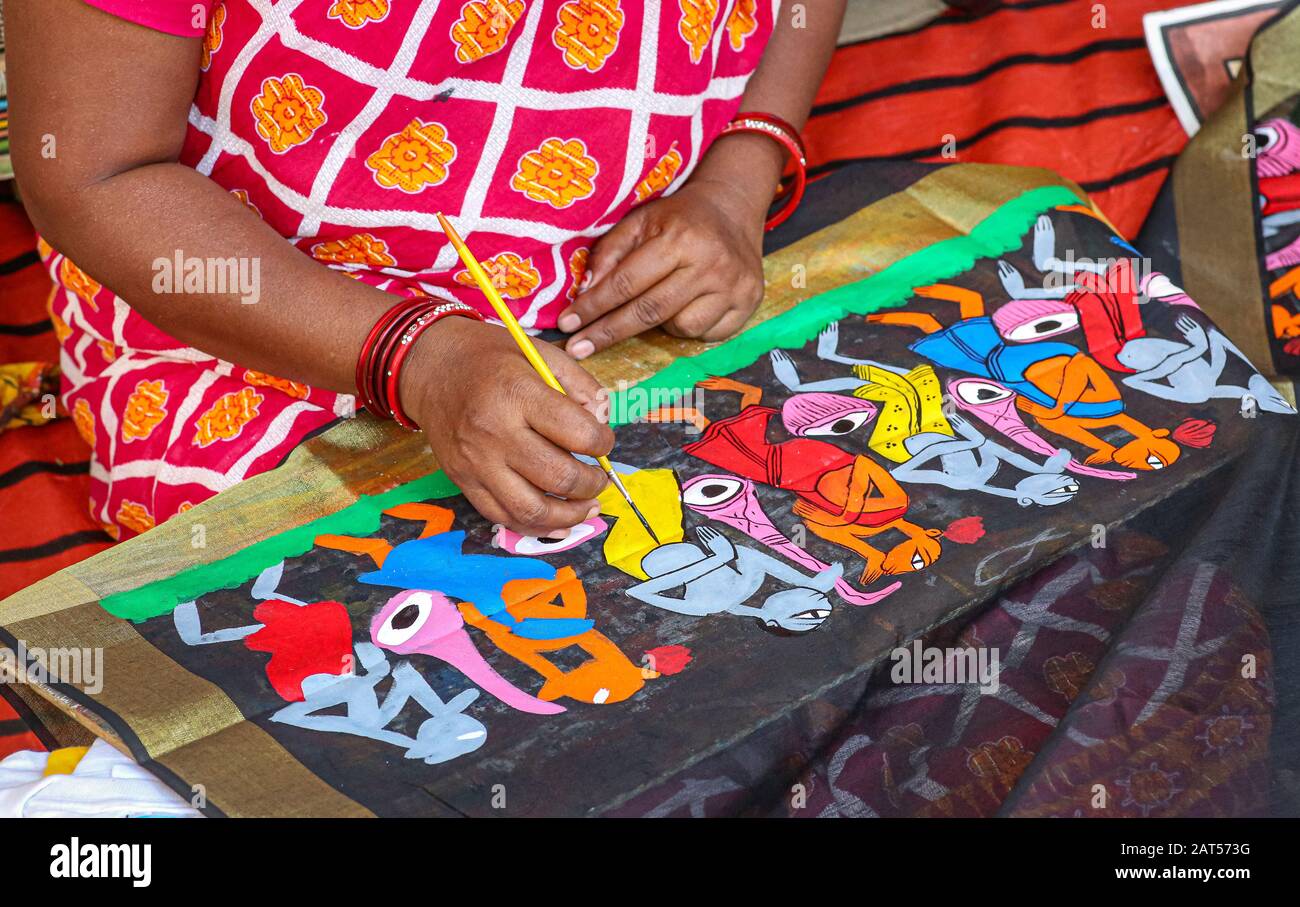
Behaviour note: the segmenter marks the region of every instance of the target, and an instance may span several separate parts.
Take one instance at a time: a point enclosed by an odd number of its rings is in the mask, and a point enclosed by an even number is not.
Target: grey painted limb
[[[262,629],[263,624],[257,623],[241,627],[229,628],[203,633],[196,601],[180,603],[172,612],[173,622],[178,635],[182,641],[191,646],[207,645],[238,640],[246,637]]]

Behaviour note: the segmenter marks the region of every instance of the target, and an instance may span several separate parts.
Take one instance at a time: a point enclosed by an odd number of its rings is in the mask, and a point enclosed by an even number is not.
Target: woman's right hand
[[[609,454],[614,442],[613,432],[598,415],[605,403],[600,384],[561,349],[539,341],[538,348],[569,396],[549,388],[530,365],[504,328],[461,317],[445,317],[422,334],[404,364],[399,391],[404,410],[420,425],[439,464],[483,517],[525,536],[557,536],[599,513],[596,497],[609,481],[600,467],[579,462],[570,452],[596,456]]]

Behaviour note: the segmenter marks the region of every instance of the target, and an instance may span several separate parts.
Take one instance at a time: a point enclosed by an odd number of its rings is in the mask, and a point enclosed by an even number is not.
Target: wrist
[[[741,210],[761,224],[776,193],[788,154],[779,144],[766,137],[750,133],[732,133],[718,137],[708,150],[687,183],[704,189],[723,198],[726,203]]]
[[[454,363],[460,358],[471,354],[489,328],[484,323],[468,317],[447,317],[430,326],[415,339],[398,375],[397,388],[398,403],[406,413],[422,425],[426,414],[437,409],[436,400],[445,393],[455,372]]]

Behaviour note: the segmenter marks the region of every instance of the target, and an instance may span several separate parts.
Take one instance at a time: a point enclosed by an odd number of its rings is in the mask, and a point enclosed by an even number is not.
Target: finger
[[[502,507],[506,515],[503,524],[521,535],[544,536],[576,526],[599,512],[599,503],[589,500],[567,501],[548,496],[512,470],[502,470],[485,479],[485,486]]]
[[[597,319],[569,339],[566,349],[576,358],[582,359],[623,340],[664,323],[698,298],[701,291],[699,274],[692,269],[681,268],[673,271],[662,280],[650,285],[623,304]]]
[[[698,335],[698,339],[707,342],[713,342],[722,340],[732,337],[742,329],[753,314],[751,310],[737,309],[733,308],[727,310],[717,322],[707,331]]]
[[[520,444],[508,461],[515,471],[537,488],[569,500],[592,502],[608,483],[608,478],[599,467],[582,463],[571,455],[539,435],[533,434],[531,438]]]
[[[624,258],[643,241],[647,222],[644,209],[634,209],[595,242],[589,254],[584,280],[585,284],[580,293],[591,289]]]
[[[597,456],[607,455],[613,449],[614,435],[608,425],[597,420],[593,414],[573,399],[548,390],[548,397],[537,405],[526,407],[522,413],[525,420],[534,431],[562,451]]]
[[[703,338],[729,311],[729,301],[718,294],[709,294],[698,298],[684,307],[663,323],[664,330],[674,336],[684,338]]]
[[[661,237],[656,237],[639,246],[617,263],[603,280],[578,296],[568,311],[565,325],[572,332],[592,323],[600,317],[630,302],[666,278],[678,268],[680,257],[671,244]],[[582,358],[574,349],[574,342],[571,337],[565,348],[575,355]]]
[[[550,343],[539,343],[538,349],[569,397],[585,407],[598,400],[602,395],[604,389],[594,377],[561,348]]]

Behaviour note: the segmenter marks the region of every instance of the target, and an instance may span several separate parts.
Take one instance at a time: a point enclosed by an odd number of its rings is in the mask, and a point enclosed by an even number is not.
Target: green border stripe
[[[913,296],[913,288],[953,278],[971,269],[979,259],[998,256],[1019,248],[1025,234],[1040,214],[1056,206],[1087,202],[1065,186],[1047,186],[1029,190],[995,210],[967,234],[935,243],[862,280],[822,293],[696,356],[680,358],[656,374],[611,396],[614,428],[639,419],[651,405],[662,406],[683,395],[700,380],[745,368],[773,349],[802,347],[826,325],[852,314],[863,314],[904,304]],[[381,511],[397,504],[450,497],[459,491],[441,471],[375,496],[365,496],[340,511],[271,537],[219,561],[197,566],[140,588],[106,596],[100,605],[119,618],[141,621],[170,612],[178,604],[214,590],[238,586],[274,563],[307,552],[319,534],[370,534],[379,527]]]
[[[979,223],[969,234],[938,242],[900,260],[873,275],[805,300],[786,312],[749,329],[728,341],[692,357],[683,357],[646,380],[610,395],[614,427],[638,420],[650,408],[669,404],[707,377],[728,374],[751,365],[774,348],[796,349],[811,341],[824,326],[852,314],[861,315],[906,303],[913,295],[913,288],[955,277],[971,269],[978,259],[1002,255],[1020,248],[1025,233],[1041,213],[1059,205],[1088,203],[1065,186],[1048,186],[1030,190],[1004,204]]]
[[[173,576],[136,589],[110,595],[100,601],[101,606],[114,616],[138,622],[170,612],[178,604],[214,590],[235,587],[257,575],[265,568],[285,559],[303,554],[312,547],[317,536],[323,534],[369,534],[378,529],[382,511],[402,503],[451,497],[460,491],[441,470],[374,496],[364,495],[354,503],[334,513],[265,539],[221,560],[187,569]]]

